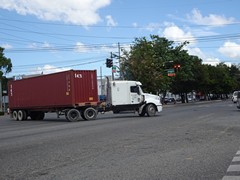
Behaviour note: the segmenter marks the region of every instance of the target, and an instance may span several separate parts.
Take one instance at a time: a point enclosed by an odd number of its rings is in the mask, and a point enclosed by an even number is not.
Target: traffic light
[[[180,64],[176,64],[175,66],[174,64],[174,69],[175,73],[180,70],[181,65]]]
[[[106,67],[111,68],[113,65],[113,60],[108,58],[106,60]]]

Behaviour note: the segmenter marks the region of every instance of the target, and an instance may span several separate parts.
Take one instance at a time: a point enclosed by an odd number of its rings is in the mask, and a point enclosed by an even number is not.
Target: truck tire
[[[15,109],[12,114],[13,118],[13,119],[17,121],[18,119],[18,113]]]
[[[79,121],[80,119],[81,114],[80,114],[79,110],[75,109],[69,109],[71,110],[67,111],[66,118],[68,121],[73,122]]]
[[[97,113],[97,112],[93,107],[89,107],[87,108],[83,111],[82,118],[86,120],[92,120],[96,119]]]
[[[150,117],[155,116],[156,112],[156,109],[154,105],[152,104],[148,104],[146,108],[147,117],[148,116]]]
[[[20,121],[28,119],[27,118],[27,116],[26,111],[22,110],[19,110],[17,114],[19,122]]]

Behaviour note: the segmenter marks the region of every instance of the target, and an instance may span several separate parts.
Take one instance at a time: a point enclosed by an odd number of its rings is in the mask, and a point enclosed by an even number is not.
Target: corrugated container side
[[[98,96],[97,79],[97,75],[96,71],[86,71],[83,70],[79,71],[74,71],[72,72],[73,88],[74,90],[73,99],[75,99],[75,104],[84,103],[90,103],[90,104],[99,102],[98,101]]]
[[[10,109],[25,108],[23,109],[32,108],[42,108],[67,107],[71,107],[77,105],[84,105],[84,103],[92,103],[98,101],[97,90],[97,79],[96,70],[92,71],[77,71],[71,70],[68,71],[46,75],[25,79],[13,81],[9,81],[9,105]]]

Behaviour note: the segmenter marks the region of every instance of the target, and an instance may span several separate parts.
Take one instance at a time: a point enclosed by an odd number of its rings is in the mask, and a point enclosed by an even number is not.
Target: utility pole
[[[3,99],[2,96],[2,81],[0,77],[0,112],[3,112],[2,104],[3,106],[2,99]]]
[[[102,66],[100,66],[100,76],[101,86],[100,84],[101,88],[101,96],[103,93],[103,85],[102,72]]]
[[[119,41],[118,44],[118,52],[119,66],[119,73],[120,79],[122,79],[121,66],[121,51],[120,53],[121,49]]]
[[[112,69],[112,80],[114,80],[114,73]],[[110,56],[112,60],[113,58],[113,53],[111,51],[111,56]]]

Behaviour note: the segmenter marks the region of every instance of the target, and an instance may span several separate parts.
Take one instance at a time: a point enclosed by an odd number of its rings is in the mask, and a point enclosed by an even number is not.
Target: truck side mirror
[[[137,85],[136,90],[136,92],[139,96],[140,94],[139,85],[138,87]]]

